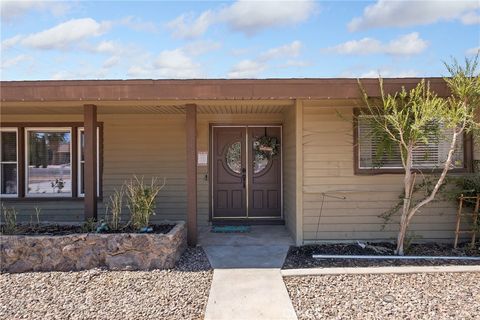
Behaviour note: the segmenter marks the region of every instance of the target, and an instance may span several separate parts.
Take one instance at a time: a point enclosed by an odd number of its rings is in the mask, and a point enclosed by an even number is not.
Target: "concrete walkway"
[[[205,319],[213,320],[222,319],[236,320],[273,319],[297,319],[294,309],[283,281],[280,269],[286,256],[289,247],[293,242],[285,228],[281,226],[253,226],[251,233],[211,233],[206,230],[200,234],[199,242],[204,249],[214,270],[214,274],[207,305]]]

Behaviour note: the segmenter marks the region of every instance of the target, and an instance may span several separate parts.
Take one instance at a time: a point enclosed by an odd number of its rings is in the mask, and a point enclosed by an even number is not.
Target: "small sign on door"
[[[204,151],[199,151],[198,154],[197,161],[197,165],[200,166],[207,166],[208,164],[208,152]]]

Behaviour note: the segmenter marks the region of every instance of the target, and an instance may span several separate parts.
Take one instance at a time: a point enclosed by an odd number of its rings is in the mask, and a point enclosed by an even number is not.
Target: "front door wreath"
[[[278,138],[265,135],[256,139],[253,146],[254,148],[255,154],[259,156],[264,159],[266,158],[269,159],[273,156],[277,155],[279,151],[279,144],[277,139]]]

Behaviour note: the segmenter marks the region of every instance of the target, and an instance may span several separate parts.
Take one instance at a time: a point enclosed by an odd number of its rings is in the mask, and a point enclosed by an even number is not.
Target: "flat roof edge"
[[[298,78],[294,79],[207,79],[197,80],[193,79],[177,80],[73,80],[23,81],[0,81],[0,97],[2,101],[68,101],[91,100],[208,100],[216,99],[221,100],[303,99],[354,99],[360,97],[357,79],[335,78],[321,79],[307,78],[303,79]],[[424,78],[384,78],[385,91],[390,92],[398,91],[403,87],[412,88]],[[425,78],[430,84],[432,89],[440,96],[448,95],[448,88],[443,78]],[[368,78],[360,80],[367,91],[372,96],[379,96],[380,92],[378,79]]]

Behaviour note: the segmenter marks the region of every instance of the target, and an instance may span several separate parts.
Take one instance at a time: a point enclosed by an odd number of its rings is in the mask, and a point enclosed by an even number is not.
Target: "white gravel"
[[[480,319],[480,273],[442,273],[440,274],[421,274],[351,275],[288,277],[284,278],[286,285],[299,319]]]
[[[0,319],[188,319],[203,319],[213,273],[202,249],[188,249],[175,269],[170,270],[143,272],[90,270],[79,272],[26,273],[20,274],[0,274]]]

